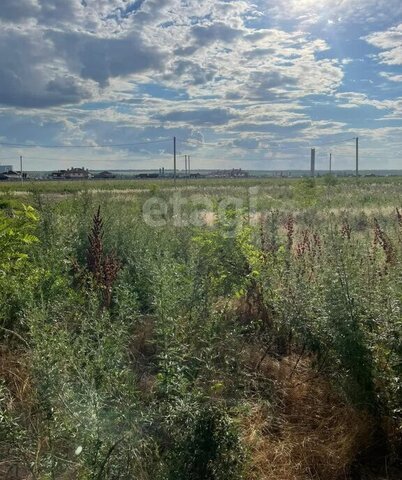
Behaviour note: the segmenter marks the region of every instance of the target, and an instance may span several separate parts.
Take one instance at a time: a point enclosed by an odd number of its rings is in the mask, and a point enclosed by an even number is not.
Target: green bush
[[[173,464],[170,470],[168,478],[172,480],[239,480],[243,478],[245,454],[239,439],[239,433],[233,422],[222,407],[207,405],[188,413],[191,417],[184,422],[185,430],[181,435],[173,450]]]

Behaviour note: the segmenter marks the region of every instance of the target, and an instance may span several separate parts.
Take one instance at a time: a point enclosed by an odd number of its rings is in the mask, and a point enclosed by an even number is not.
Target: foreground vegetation
[[[401,179],[338,182],[330,177],[320,181],[251,180],[235,182],[191,183],[176,191],[170,183],[131,185],[119,189],[114,183],[92,190],[80,182],[55,190],[54,184],[46,183],[13,190],[2,186],[0,201],[0,478],[20,479],[259,480],[334,480],[352,478],[400,478],[402,429],[402,310],[402,244]],[[143,209],[152,196],[166,207],[157,212],[159,227],[149,223]],[[174,207],[179,194],[180,218]]]

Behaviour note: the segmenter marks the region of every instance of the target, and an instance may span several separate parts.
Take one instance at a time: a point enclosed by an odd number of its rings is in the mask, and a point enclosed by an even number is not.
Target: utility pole
[[[176,154],[176,138],[174,135],[173,140],[173,146],[174,164],[174,183],[176,186],[176,167],[177,169],[176,162],[177,161]]]
[[[191,177],[191,167],[190,158],[191,158],[189,154],[187,158],[188,170],[188,176]]]
[[[187,178],[188,164],[187,155],[184,156],[185,160],[185,175]]]
[[[20,159],[20,169],[21,181],[23,184],[23,157],[21,154]]]
[[[356,137],[356,177],[359,177],[359,137]]]
[[[332,174],[332,153],[330,153],[329,166],[329,173]]]
[[[311,150],[311,177],[314,178],[315,176],[315,164],[316,154],[316,150],[317,149],[313,148]]]

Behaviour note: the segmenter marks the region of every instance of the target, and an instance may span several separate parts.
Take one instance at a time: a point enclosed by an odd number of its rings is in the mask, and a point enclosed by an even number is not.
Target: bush
[[[169,479],[174,480],[240,480],[243,476],[245,456],[239,437],[239,432],[235,425],[226,412],[222,407],[210,405],[200,407],[197,411],[187,412],[191,417],[185,422],[186,428],[184,433],[174,447],[173,464],[169,473]]]

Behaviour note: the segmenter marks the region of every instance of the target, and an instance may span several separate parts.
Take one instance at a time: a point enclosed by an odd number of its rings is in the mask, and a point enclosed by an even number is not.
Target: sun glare
[[[286,2],[287,6],[288,14],[295,18],[310,19],[322,20],[331,16],[332,7],[336,6],[334,0],[291,0],[291,2]]]

